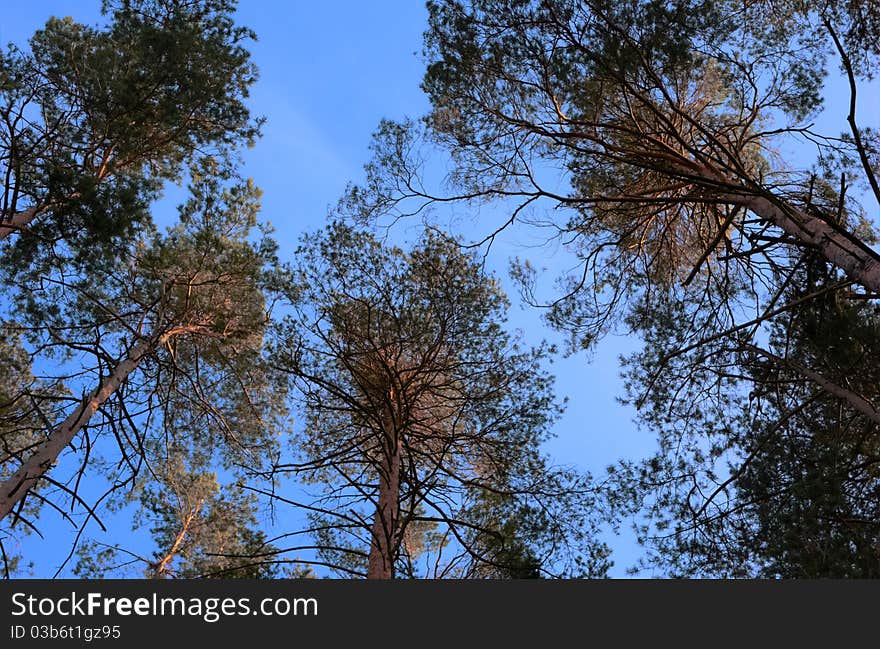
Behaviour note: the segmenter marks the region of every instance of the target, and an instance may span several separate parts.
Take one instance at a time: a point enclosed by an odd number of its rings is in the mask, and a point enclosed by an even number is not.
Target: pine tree
[[[502,327],[507,302],[496,281],[481,272],[477,258],[461,252],[457,242],[428,232],[408,251],[383,244],[371,235],[338,221],[324,231],[306,238],[298,250],[287,295],[293,312],[286,320],[275,343],[276,363],[291,375],[306,419],[297,443],[302,460],[288,467],[318,489],[316,502],[304,503],[311,511],[320,560],[346,573],[380,579],[398,576],[475,574],[474,564],[492,566],[515,575],[571,570],[575,557],[597,542],[580,525],[591,518],[588,480],[550,466],[539,451],[559,410],[551,390],[552,380],[540,367],[549,349],[524,350]],[[515,524],[526,510],[534,512],[539,532]],[[567,497],[574,491],[585,496],[580,500]],[[489,504],[495,493],[504,500]]]

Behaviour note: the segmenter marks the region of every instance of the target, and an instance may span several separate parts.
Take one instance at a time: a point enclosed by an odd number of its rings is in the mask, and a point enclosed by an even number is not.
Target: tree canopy
[[[0,237],[16,239],[11,249],[3,251],[21,267],[33,262],[48,247],[61,245],[94,260],[98,244],[106,244],[133,231],[141,220],[150,218],[144,206],[160,190],[162,181],[179,179],[192,155],[214,149],[219,155],[237,143],[253,139],[259,132],[244,103],[256,72],[245,44],[254,34],[232,22],[233,1],[205,0],[189,3],[162,0],[106,1],[102,6],[109,22],[102,29],[80,24],[69,18],[52,18],[31,39],[29,52],[10,46],[0,59],[3,126],[0,156],[5,166]]]
[[[344,572],[374,576],[472,576],[483,571],[527,571],[534,575],[583,572],[603,575],[606,549],[591,538],[594,522],[590,479],[550,466],[539,448],[559,410],[551,389],[551,378],[540,367],[548,349],[525,349],[502,328],[508,304],[496,281],[482,272],[476,254],[463,254],[458,243],[427,233],[408,251],[385,245],[372,236],[337,221],[315,236],[308,236],[296,251],[292,280],[286,294],[294,312],[283,321],[275,349],[276,365],[291,376],[304,411],[305,429],[298,443],[302,458],[290,468],[317,486],[317,500],[310,505],[320,554],[325,562]]]
[[[880,375],[880,268],[875,219],[880,202],[880,127],[862,107],[880,64],[880,5],[849,0],[428,0],[422,88],[431,106],[420,119],[380,122],[362,182],[350,185],[322,228],[304,233],[296,246],[276,238],[261,214],[261,189],[243,173],[241,150],[259,138],[262,119],[251,115],[250,91],[258,75],[249,48],[257,35],[238,23],[234,0],[104,0],[101,25],[51,17],[28,41],[0,52],[0,270],[6,287],[0,305],[0,554],[7,576],[22,572],[28,539],[54,514],[77,530],[67,564],[80,576],[214,577],[521,578],[607,576],[613,561],[603,535],[628,519],[647,552],[636,568],[664,576],[873,577],[880,575]],[[534,257],[513,261],[510,272],[526,306],[539,308],[569,355],[592,350],[611,332],[639,339],[642,348],[622,359],[623,399],[659,443],[652,455],[620,458],[601,480],[548,456],[546,449],[564,409],[551,369],[556,345],[527,345],[508,320],[509,300],[485,262],[499,237],[515,236],[519,223],[541,226],[567,269],[551,286]],[[472,241],[441,222],[446,210],[475,215],[483,232]],[[179,190],[183,196],[172,218],[159,218],[159,198]],[[398,225],[416,214],[425,222],[414,237]],[[109,520],[131,520],[119,534]]]
[[[613,468],[612,504],[629,502],[657,525],[640,528],[641,537],[670,567],[693,561],[704,574],[766,570],[780,560],[779,575],[869,574],[876,569],[876,543],[869,540],[871,516],[844,512],[874,506],[873,457],[864,445],[836,437],[834,451],[816,441],[863,421],[865,440],[877,435],[876,387],[854,382],[843,350],[853,343],[869,358],[868,338],[837,338],[834,357],[798,354],[829,342],[830,331],[846,329],[857,311],[870,329],[869,306],[880,292],[880,257],[874,249],[876,224],[867,216],[880,204],[878,130],[861,123],[857,108],[877,69],[880,15],[875,4],[843,2],[684,0],[672,2],[440,0],[429,2],[424,87],[432,108],[423,121],[380,126],[364,194],[351,204],[365,218],[393,208],[400,216],[452,201],[503,206],[508,218],[489,225],[489,244],[516,220],[544,224],[578,262],[577,271],[560,279],[561,292],[551,293],[528,260],[514,269],[527,301],[545,307],[547,323],[569,336],[570,352],[592,348],[609,330],[643,337],[646,348],[625,365],[629,398],[644,425],[660,433],[661,453],[647,461]],[[821,131],[813,123],[827,106],[825,85],[836,82],[848,91],[838,131]],[[421,170],[438,149],[449,156],[452,169],[444,191],[430,189]],[[811,512],[821,512],[823,530],[837,520],[839,542],[802,534]],[[822,503],[811,500],[821,479],[841,486]],[[788,328],[818,317],[823,333]],[[819,558],[832,546],[841,552],[833,561]],[[797,147],[796,159],[780,153]],[[790,486],[778,492],[773,479]],[[821,308],[832,299],[838,310]]]

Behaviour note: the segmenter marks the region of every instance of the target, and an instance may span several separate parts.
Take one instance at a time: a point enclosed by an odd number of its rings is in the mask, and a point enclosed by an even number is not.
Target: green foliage
[[[18,235],[3,256],[7,269],[17,275],[65,256],[79,266],[114,261],[121,247],[151,222],[147,204],[157,196],[164,180],[178,180],[196,152],[227,156],[239,142],[251,142],[259,132],[244,103],[257,74],[244,45],[254,34],[233,22],[234,1],[216,0],[183,3],[164,0],[106,2],[107,26],[90,28],[69,18],[52,18],[31,40],[29,53],[12,48],[0,58],[2,105],[9,129],[2,151],[7,166],[2,207],[4,219],[30,207],[43,212]]]
[[[208,554],[250,555],[261,549],[264,539],[255,529],[253,503],[236,489],[219,486],[213,476],[221,465],[226,479],[236,480],[246,473],[258,471],[276,448],[286,414],[284,385],[274,376],[262,352],[270,315],[264,290],[277,265],[276,247],[266,232],[255,236],[259,191],[251,182],[237,182],[226,167],[206,158],[194,169],[189,198],[180,208],[180,220],[164,234],[140,239],[128,249],[125,264],[110,271],[97,269],[87,278],[68,277],[28,296],[21,323],[11,330],[28,333],[28,359],[56,359],[57,366],[43,370],[50,376],[68,376],[69,388],[90,393],[133,347],[147,345],[145,354],[123,377],[123,385],[103,400],[98,414],[76,435],[75,450],[57,471],[81,468],[83,477],[108,484],[108,503],[117,510],[132,501],[130,486],[139,485],[141,515],[152,522],[159,552],[166,544],[176,521],[185,520],[187,502],[203,500],[183,554],[187,568],[175,568],[180,573],[214,572],[255,575],[269,569],[257,560],[253,572],[242,558],[226,563]],[[35,434],[43,440],[82,398],[65,396],[42,408]],[[19,440],[14,451],[3,456],[3,471],[7,476],[31,453],[27,443]],[[63,489],[53,475],[44,495],[55,501],[78,497],[74,491]],[[34,401],[37,381],[28,386],[15,386],[20,404]],[[225,521],[233,521],[232,509],[239,510],[240,521],[224,531]],[[117,562],[119,551],[107,549],[107,561]],[[30,499],[27,512],[36,515],[38,501]],[[83,564],[91,575],[105,568]]]
[[[611,470],[610,504],[637,515],[639,535],[652,550],[655,567],[673,574],[819,576],[867,575],[876,572],[876,523],[872,409],[878,386],[873,377],[875,283],[860,276],[825,241],[852,245],[858,268],[876,267],[875,226],[855,188],[868,187],[878,200],[876,133],[851,114],[838,132],[819,132],[812,123],[824,108],[823,87],[834,65],[847,74],[854,103],[877,68],[880,13],[877,3],[770,0],[745,3],[725,0],[627,1],[437,0],[430,2],[425,54],[430,63],[423,85],[433,104],[424,132],[452,156],[451,196],[435,196],[412,180],[420,165],[411,143],[418,132],[384,127],[377,142],[377,162],[392,159],[382,186],[399,201],[496,201],[515,219],[548,222],[581,265],[561,281],[548,305],[534,269],[525,261],[513,269],[529,300],[547,305],[547,323],[570,336],[570,352],[589,347],[612,329],[642,335],[646,347],[624,363],[628,394],[642,423],[658,433],[659,452],[646,462],[625,462]],[[780,153],[805,137],[816,148],[816,159],[785,160]],[[855,297],[843,271],[874,293]],[[554,207],[553,217],[538,213],[541,199]],[[560,172],[571,189],[559,189]]]
[[[259,529],[255,499],[234,486],[221,488],[215,475],[200,467],[187,466],[185,448],[171,449],[159,471],[138,489],[138,508],[134,520],[134,528],[149,527],[155,551],[151,558],[142,557],[129,550],[92,541],[81,546],[75,572],[81,578],[105,578],[122,575],[156,578],[274,578],[279,576],[279,569],[273,561],[275,549]]]
[[[210,159],[202,161],[193,174],[190,197],[180,208],[179,224],[135,248],[131,284],[124,284],[127,299],[150,310],[140,313],[141,326],[164,340],[129,379],[126,394],[107,407],[146,413],[130,423],[139,448],[121,449],[145,464],[146,471],[132,468],[135,488],[110,501],[116,509],[136,507],[135,527],[149,527],[154,554],[151,559],[96,538],[82,547],[77,572],[82,576],[109,576],[141,571],[152,577],[278,577],[275,551],[258,527],[256,499],[236,484],[220,485],[215,467],[221,462],[227,480],[237,481],[244,474],[258,470],[276,447],[276,438],[283,430],[285,392],[262,356],[263,340],[270,319],[263,285],[277,262],[274,243],[266,236],[254,238],[260,191],[250,181],[230,184],[230,174]]]
[[[234,0],[105,0],[102,27],[53,17],[24,47],[0,51],[0,159],[6,167],[0,206],[0,270],[7,289],[0,332],[0,481],[7,480],[80,404],[102,395],[98,412],[77,428],[55,464],[0,533],[0,546],[7,569],[19,562],[17,541],[50,505],[84,504],[79,482],[100,475],[108,490],[97,502],[133,519],[149,539],[146,552],[95,535],[80,548],[80,576],[278,577],[285,553],[311,551],[314,562],[350,576],[366,573],[378,521],[394,523],[388,537],[397,576],[490,578],[589,577],[608,574],[609,550],[597,540],[606,505],[635,516],[649,567],[678,576],[873,577],[880,575],[880,491],[875,396],[880,388],[877,295],[856,295],[840,268],[857,279],[876,262],[874,227],[852,188],[862,182],[877,194],[878,135],[849,116],[846,135],[816,133],[810,123],[824,107],[823,86],[837,61],[855,90],[880,64],[880,5],[852,0],[621,0],[430,0],[424,84],[432,112],[420,123],[380,123],[364,187],[351,187],[339,205],[362,226],[385,216],[417,212],[438,199],[421,184],[425,138],[452,156],[447,187],[470,205],[498,199],[511,224],[550,200],[553,228],[582,267],[559,281],[546,321],[569,336],[569,352],[590,347],[614,327],[642,335],[646,347],[623,363],[628,393],[642,424],[659,433],[656,456],[612,467],[603,493],[589,477],[551,464],[540,450],[561,410],[545,366],[554,348],[526,349],[505,327],[508,298],[458,239],[430,227],[406,250],[341,220],[303,238],[289,267],[282,266],[269,232],[258,225],[260,190],[235,175],[236,150],[259,135],[245,103],[257,75],[246,46],[255,35],[234,23]],[[280,549],[259,528],[259,503],[243,482],[269,477],[278,502],[277,480],[294,477],[305,482],[309,522],[314,545]],[[150,210],[165,184],[188,178],[189,195],[172,227],[158,232]],[[295,460],[279,460],[291,387],[304,418],[292,438]],[[803,136],[817,147],[814,162],[785,161],[776,153]],[[512,269],[528,300],[537,302],[539,276],[526,260]],[[393,491],[393,515],[382,509],[381,486]],[[848,251],[856,265],[827,252],[828,241]],[[285,316],[272,320],[276,300]]]
[[[85,463],[73,489],[48,477],[51,495],[79,502],[78,489],[86,468],[107,474],[111,492],[135,479],[147,458],[146,448],[155,436],[193,435],[201,439],[203,457],[259,467],[259,456],[275,443],[267,432],[282,410],[281,400],[263,388],[272,380],[260,354],[269,311],[263,293],[268,267],[275,263],[275,248],[268,236],[254,238],[259,191],[252,183],[235,183],[233,169],[237,147],[251,143],[260,131],[244,102],[257,75],[246,46],[255,35],[234,22],[235,1],[120,0],[104,2],[105,24],[86,26],[70,18],[50,18],[25,47],[9,46],[0,56],[0,113],[5,124],[0,153],[5,168],[0,217],[17,227],[2,229],[2,275],[8,289],[2,308],[12,336],[21,340],[22,361],[4,357],[0,371],[12,375],[22,366],[38,367],[41,375],[8,395],[9,403],[27,412],[29,432],[10,438],[0,462],[0,476],[8,478],[55,428],[137,350],[147,350],[72,444]],[[163,235],[155,230],[150,209],[165,183],[191,177],[191,198],[180,210],[180,222]],[[39,492],[24,502],[29,516],[42,509]]]
[[[320,233],[306,237],[298,251],[287,296],[293,311],[281,325],[274,352],[277,365],[287,371],[300,396],[305,426],[296,439],[301,460],[290,467],[320,491],[313,523],[321,560],[343,571],[363,574],[387,437],[396,435],[402,452],[396,558],[398,574],[410,576],[480,575],[481,566],[494,566],[509,576],[570,570],[574,557],[593,544],[588,481],[548,465],[539,451],[559,410],[552,393],[552,379],[539,368],[550,349],[523,350],[503,328],[507,301],[495,280],[482,273],[476,256],[462,252],[457,241],[428,231],[407,251],[385,245],[368,233],[336,221]],[[491,502],[493,492],[505,496]]]
[[[789,164],[774,153],[808,130],[818,149],[817,165],[833,162],[832,183],[870,175],[859,155],[876,158],[876,137],[863,128],[861,146],[851,137],[825,139],[807,124],[821,109],[829,58],[840,60],[830,29],[841,36],[858,82],[870,77],[877,54],[876,33],[880,12],[861,3],[837,2],[691,0],[604,2],[492,0],[437,0],[430,2],[425,52],[429,62],[423,85],[433,104],[426,121],[427,135],[452,155],[454,165],[449,179],[455,195],[470,202],[497,200],[517,219],[523,209],[537,210],[541,199],[553,205],[557,216],[535,217],[562,233],[582,267],[560,281],[560,298],[551,300],[546,317],[552,327],[571,333],[572,349],[591,345],[622,322],[649,290],[686,286],[721,304],[733,290],[771,281],[761,260],[800,242],[785,238],[766,243],[767,215],[754,217],[736,205],[758,195],[795,210],[812,201],[816,174],[799,161]],[[412,178],[419,171],[419,158],[399,131],[404,125],[380,129],[376,159],[388,177],[384,185],[400,198],[436,199]],[[860,207],[844,193],[831,210],[840,222],[857,223]],[[542,293],[525,268],[518,271],[527,295]],[[572,189],[560,190],[553,175],[563,172]]]
[[[787,297],[793,300],[809,298],[802,306],[773,320],[765,334],[767,351],[744,336],[734,348],[728,339],[715,349],[700,347],[701,365],[683,358],[673,366],[691,374],[677,376],[674,368],[657,381],[658,361],[675,348],[675,318],[655,317],[648,339],[652,346],[629,364],[630,393],[649,396],[641,420],[660,434],[661,451],[644,465],[628,465],[617,477],[620,482],[617,498],[645,499],[649,506],[641,537],[652,551],[651,563],[657,568],[684,575],[781,577],[785,578],[874,577],[880,569],[878,547],[880,512],[880,476],[878,472],[877,422],[858,409],[856,402],[832,393],[812,376],[816,375],[853,395],[876,395],[880,378],[874,369],[880,335],[877,307],[864,300],[851,298],[848,289],[833,288],[839,277],[814,257],[807,259]]]

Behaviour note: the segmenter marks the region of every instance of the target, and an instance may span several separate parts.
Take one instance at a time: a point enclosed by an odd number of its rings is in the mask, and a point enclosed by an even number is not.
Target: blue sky
[[[252,111],[267,118],[263,138],[245,154],[244,175],[251,176],[263,190],[263,219],[273,224],[283,252],[292,250],[300,233],[322,226],[329,208],[339,199],[347,183],[362,178],[362,165],[368,161],[370,137],[382,118],[400,119],[425,113],[429,104],[419,88],[424,66],[420,54],[427,13],[420,0],[388,0],[327,2],[243,0],[239,12],[239,22],[252,28],[260,39],[250,47],[261,78],[252,91]],[[601,476],[605,466],[622,458],[635,459],[649,454],[655,447],[652,434],[638,431],[632,422],[633,412],[615,401],[622,393],[617,356],[636,350],[638,342],[610,336],[588,357],[583,354],[557,360],[553,366],[559,397],[569,397],[567,412],[556,427],[556,439],[546,447],[557,463],[573,465]],[[0,43],[22,43],[52,15],[70,15],[82,22],[99,22],[99,0],[30,0],[5,3],[0,22]],[[553,337],[535,310],[519,307],[514,288],[504,274],[511,256],[530,256],[538,268],[548,264],[558,269],[562,263],[552,250],[527,246],[529,239],[510,234],[489,251],[488,266],[500,274],[514,303],[509,326],[522,329],[528,342]],[[27,542],[45,561],[37,566],[37,577],[53,573],[57,550],[67,549],[70,529],[52,526],[48,541],[41,544],[34,539]],[[612,574],[620,577],[640,554],[629,534],[608,537],[616,564]],[[505,218],[500,208],[484,208],[469,234],[477,237]],[[879,123],[876,95],[863,100],[867,122]]]

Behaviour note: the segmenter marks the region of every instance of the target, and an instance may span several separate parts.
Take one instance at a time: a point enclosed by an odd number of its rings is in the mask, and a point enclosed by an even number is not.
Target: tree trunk
[[[126,358],[114,367],[112,371],[101,383],[92,394],[61,423],[53,429],[48,438],[37,447],[14,474],[0,484],[0,521],[7,516],[13,509],[49,470],[55,462],[60,454],[95,413],[112,395],[146,356],[167,338],[163,336],[158,338],[148,338],[133,347]]]
[[[795,239],[816,248],[826,261],[840,269],[853,281],[873,293],[880,294],[880,255],[855,236],[830,224],[824,220],[787,204],[783,200],[751,193],[731,190],[713,196],[734,205],[740,205],[779,228]],[[711,190],[719,186],[733,188],[740,184],[708,166],[694,168],[681,165],[678,169],[693,181],[695,171]]]
[[[383,456],[383,465],[379,473],[379,488],[377,508],[371,532],[372,539],[368,562],[367,579],[394,579],[394,563],[399,513],[401,445],[397,435],[389,436]]]
[[[769,351],[753,345],[746,345],[746,348],[757,353],[778,364],[787,366],[831,395],[848,403],[853,409],[874,422],[880,426],[880,414],[873,404],[860,395],[833,382],[822,375],[800,364],[779,356]]]
[[[176,536],[174,541],[168,551],[161,560],[156,563],[151,579],[160,579],[164,577],[168,574],[168,566],[175,557],[188,534],[193,521],[198,515],[201,508],[204,502],[204,498],[198,500],[198,502],[193,510],[186,515],[182,523],[181,528]]]
[[[7,221],[3,221],[0,225],[0,241],[12,233],[19,230],[28,224],[39,215],[42,210],[36,207],[32,207],[16,213]]]
[[[834,227],[825,221],[802,211],[784,207],[763,197],[743,195],[730,201],[741,204],[757,215],[768,220],[794,238],[816,247],[826,260],[846,273],[848,277],[871,292],[880,294],[880,255],[853,236]]]

